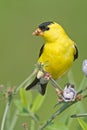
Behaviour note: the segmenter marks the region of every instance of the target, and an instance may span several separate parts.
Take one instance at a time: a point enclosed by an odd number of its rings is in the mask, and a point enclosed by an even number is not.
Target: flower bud
[[[72,85],[68,83],[65,87],[63,91],[63,97],[65,102],[74,101],[75,101],[76,96],[76,92],[73,85]]]

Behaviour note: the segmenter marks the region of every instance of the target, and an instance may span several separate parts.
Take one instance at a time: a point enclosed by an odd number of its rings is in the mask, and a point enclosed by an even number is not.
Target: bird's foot
[[[52,75],[47,72],[39,71],[37,75],[38,80],[39,79],[43,78],[48,81],[50,80],[51,76]]]
[[[48,82],[50,80],[51,76],[52,75],[46,72],[44,73],[44,77]]]

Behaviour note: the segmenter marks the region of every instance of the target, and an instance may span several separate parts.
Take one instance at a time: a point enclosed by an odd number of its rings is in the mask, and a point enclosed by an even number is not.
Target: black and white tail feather
[[[46,88],[48,81],[44,76],[44,73],[40,71],[39,71],[37,75],[33,81],[30,85],[26,87],[26,90],[37,89],[40,94],[43,95],[45,94],[46,90]]]

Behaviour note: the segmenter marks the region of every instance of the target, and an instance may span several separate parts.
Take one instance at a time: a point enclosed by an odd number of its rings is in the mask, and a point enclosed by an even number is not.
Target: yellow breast
[[[48,44],[50,43],[47,43],[45,44],[43,52],[38,60],[38,62],[39,62],[45,65],[45,70],[52,75],[53,78],[56,79],[62,76],[70,67],[71,66],[74,59],[74,46],[73,48],[74,42],[72,41],[67,42],[66,44],[62,43],[59,44],[58,42],[52,43]]]

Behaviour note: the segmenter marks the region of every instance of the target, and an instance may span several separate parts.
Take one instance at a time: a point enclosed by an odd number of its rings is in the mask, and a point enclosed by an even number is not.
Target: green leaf
[[[20,113],[27,114],[29,113],[27,109],[25,108],[20,100],[15,100],[15,105],[16,105],[20,112]]]
[[[81,119],[79,118],[77,119],[79,123],[83,130],[87,130],[87,123],[86,123]]]
[[[23,106],[24,106],[28,109],[30,107],[32,99],[32,96],[30,91],[28,92],[26,92],[22,87],[20,90],[20,95]]]
[[[20,100],[15,100],[15,103],[16,107],[20,110],[18,111],[22,111],[22,108],[23,106]]]
[[[33,112],[35,112],[40,108],[44,101],[45,97],[46,96],[43,96],[39,94],[38,94],[34,101],[33,102],[31,110]]]

